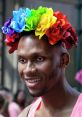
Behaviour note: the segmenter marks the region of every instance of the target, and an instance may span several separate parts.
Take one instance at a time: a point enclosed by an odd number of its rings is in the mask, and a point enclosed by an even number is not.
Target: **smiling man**
[[[7,45],[11,46],[10,50],[8,51],[11,53],[17,50],[18,62],[18,69],[20,77],[25,82],[30,94],[34,97],[37,97],[36,101],[35,101],[29,106],[25,108],[23,112],[18,116],[21,117],[78,117],[82,116],[82,105],[79,103],[82,103],[82,94],[81,94],[71,87],[66,80],[65,71],[66,68],[69,62],[69,54],[67,50],[71,48],[72,48],[72,46],[77,44],[77,37],[75,31],[71,25],[68,21],[65,15],[58,11],[54,12],[52,8],[40,7],[37,9],[31,9],[31,10],[27,8],[25,9],[19,9],[18,11],[14,11],[13,14],[13,18],[9,19],[2,28],[3,32],[7,35],[6,41]]]

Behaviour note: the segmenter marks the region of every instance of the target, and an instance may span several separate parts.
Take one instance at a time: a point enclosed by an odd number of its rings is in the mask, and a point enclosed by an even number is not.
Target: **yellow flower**
[[[41,39],[41,37],[45,34],[47,29],[55,23],[57,19],[54,15],[53,17],[53,9],[51,8],[47,8],[47,12],[42,15],[38,25],[36,28],[35,33],[36,36],[39,36],[39,39]]]

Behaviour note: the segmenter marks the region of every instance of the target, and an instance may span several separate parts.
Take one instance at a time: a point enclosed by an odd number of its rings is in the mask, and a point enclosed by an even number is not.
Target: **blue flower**
[[[32,16],[31,15],[31,10],[28,8],[27,7],[25,11],[26,17]]]
[[[15,30],[15,31],[19,33],[23,31],[25,27],[25,17],[29,17],[31,13],[30,9],[27,8],[25,9],[20,8],[18,11],[13,11],[13,17],[10,27]]]

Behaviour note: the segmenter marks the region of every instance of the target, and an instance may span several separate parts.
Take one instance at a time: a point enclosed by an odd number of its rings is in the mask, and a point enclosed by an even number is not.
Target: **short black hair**
[[[20,33],[20,39],[22,36],[35,35],[35,31],[33,30],[29,31],[24,31]]]

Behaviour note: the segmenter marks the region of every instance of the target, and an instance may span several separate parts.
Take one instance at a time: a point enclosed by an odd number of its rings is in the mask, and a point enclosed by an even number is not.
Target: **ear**
[[[70,57],[68,53],[62,53],[61,55],[60,62],[60,66],[65,68],[68,64],[70,59]]]

